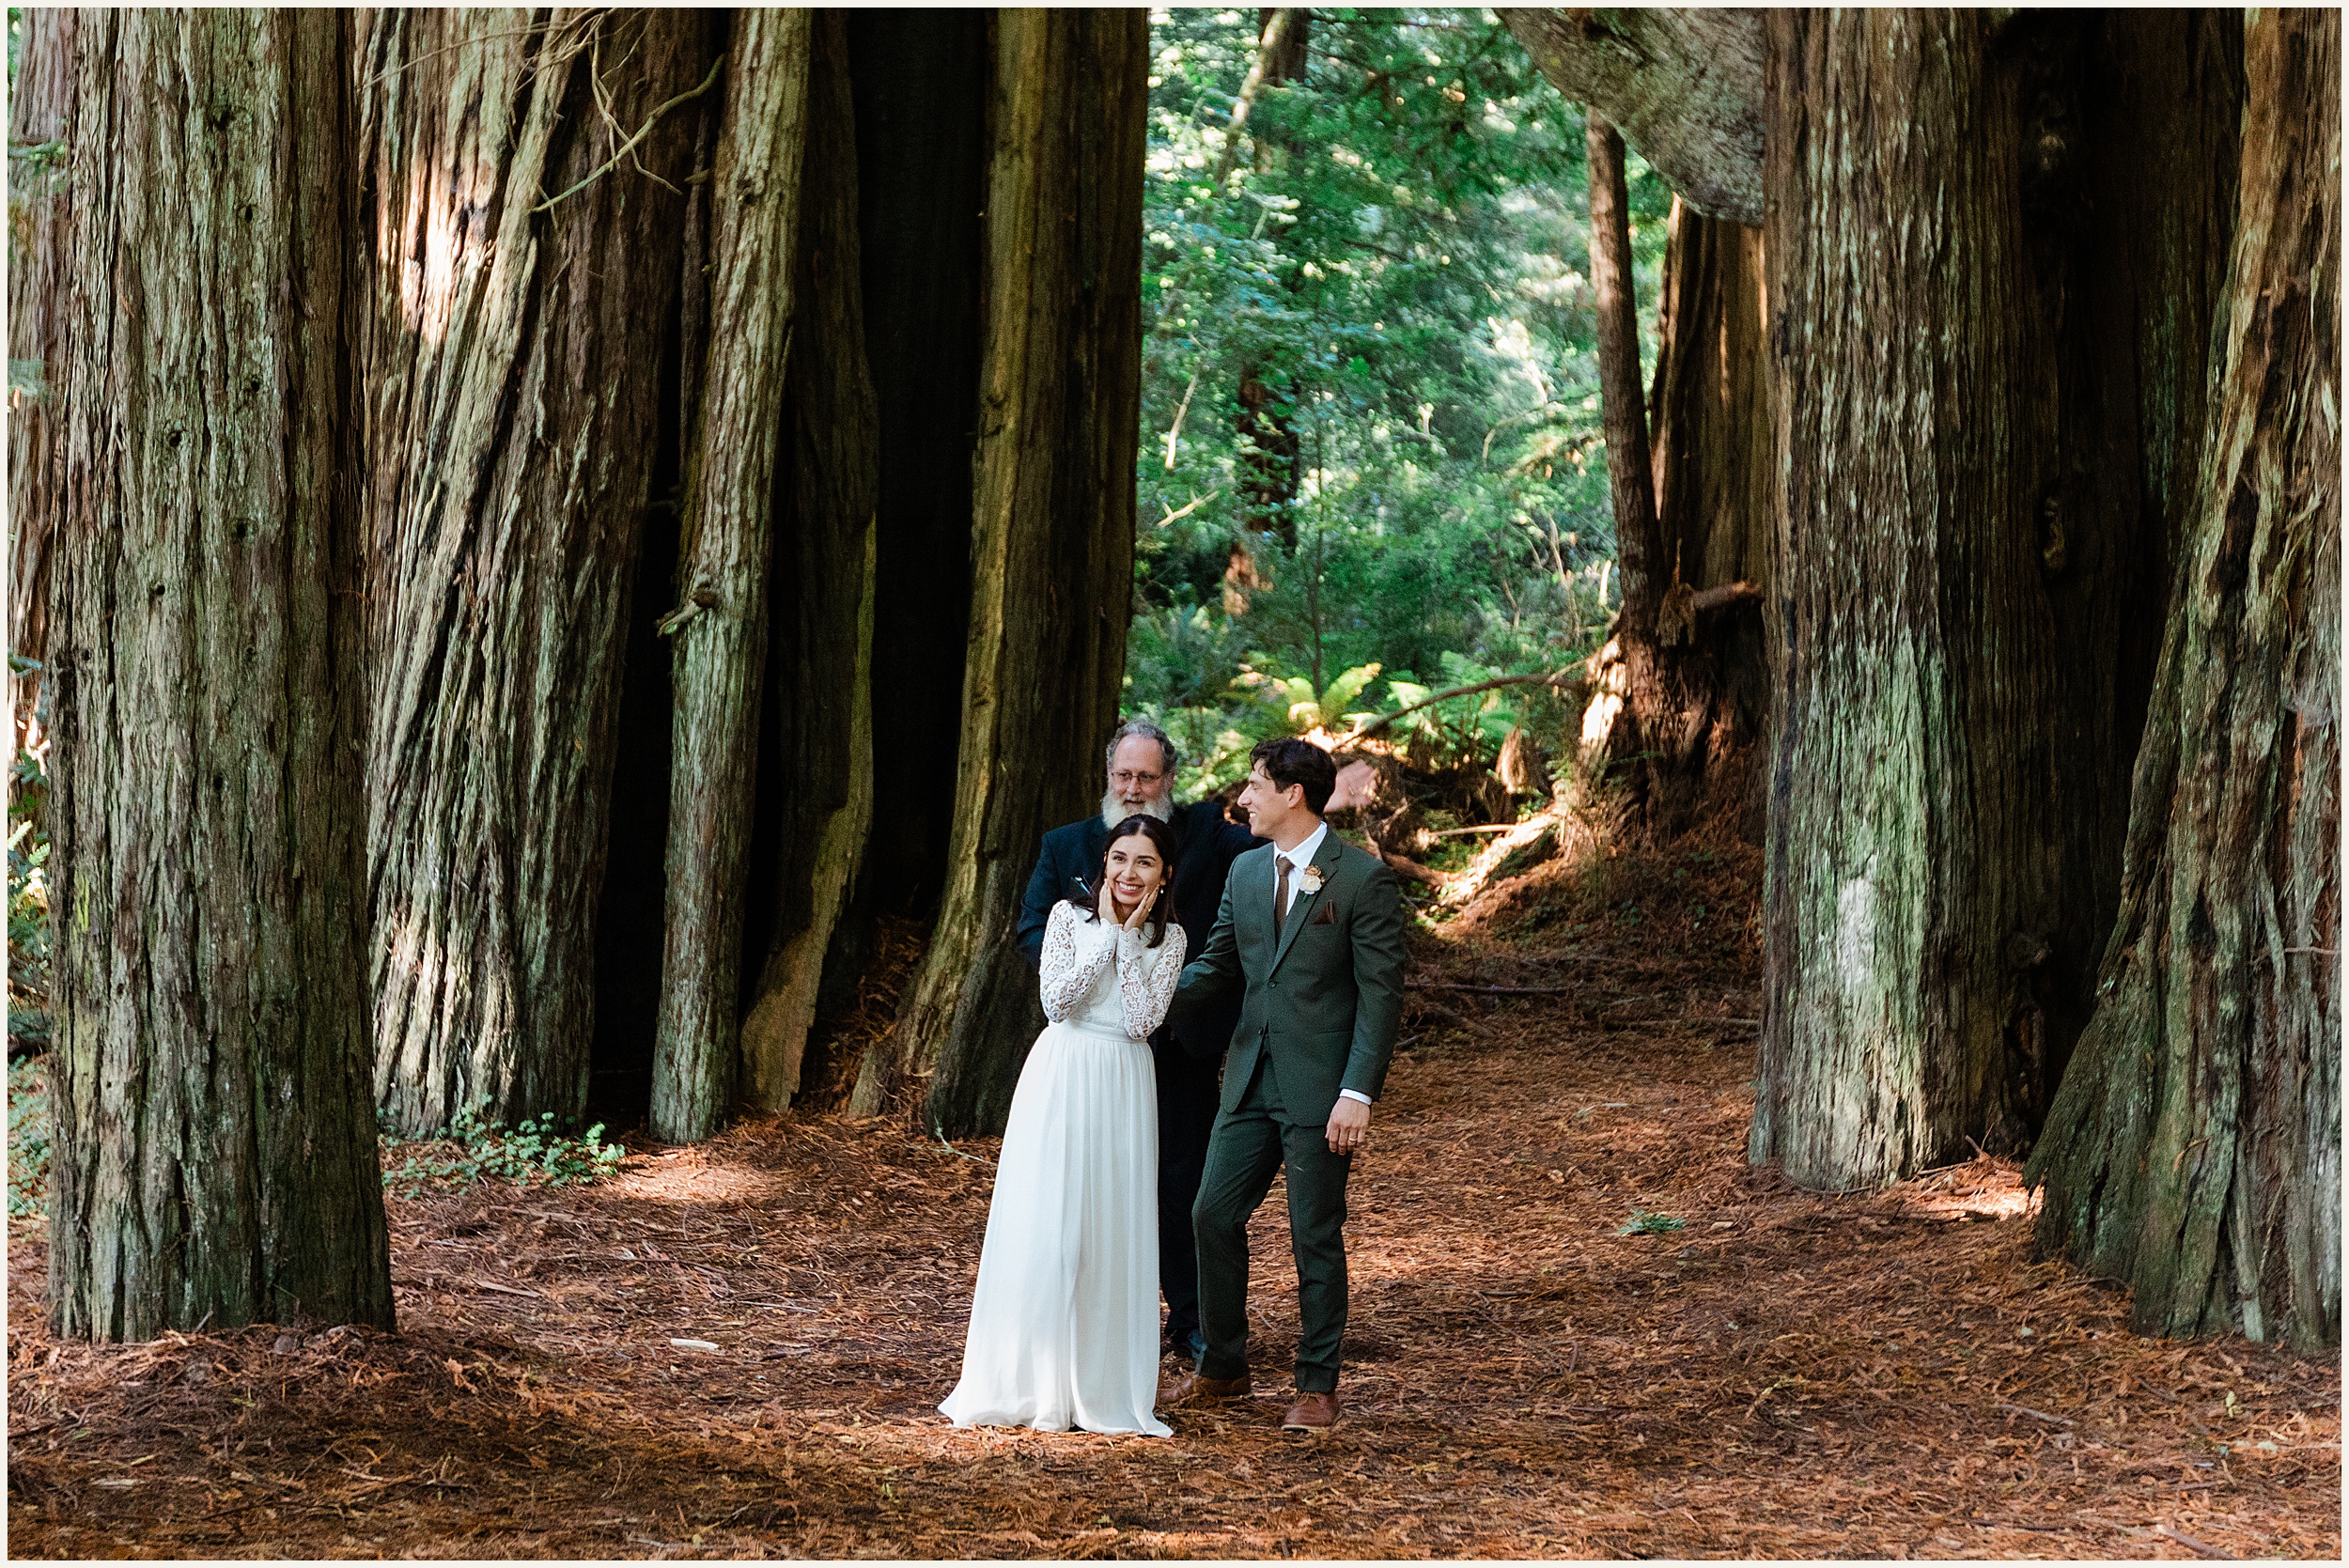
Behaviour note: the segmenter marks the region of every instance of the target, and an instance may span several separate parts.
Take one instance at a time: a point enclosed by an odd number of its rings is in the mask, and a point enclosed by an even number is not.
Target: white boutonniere
[[[1299,885],[1304,894],[1311,895],[1318,893],[1326,880],[1322,872],[1318,867],[1308,865],[1302,869],[1299,875]]]

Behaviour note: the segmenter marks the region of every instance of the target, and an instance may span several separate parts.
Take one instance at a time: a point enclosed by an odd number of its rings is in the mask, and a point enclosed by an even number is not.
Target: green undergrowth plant
[[[45,1058],[32,1057],[10,1063],[8,1073],[8,1213],[12,1219],[40,1214],[45,1207],[50,1157],[50,1126]]]
[[[385,1128],[381,1137],[385,1158],[399,1157],[400,1162],[384,1170],[385,1188],[398,1196],[413,1197],[431,1187],[463,1188],[490,1179],[521,1186],[565,1186],[593,1183],[615,1173],[626,1155],[620,1144],[604,1142],[602,1123],[592,1126],[577,1138],[555,1132],[552,1111],[511,1126],[484,1120],[487,1099],[463,1107],[439,1136],[403,1141]]]
[[[1642,1210],[1635,1207],[1630,1212],[1630,1220],[1614,1234],[1621,1235],[1660,1235],[1672,1234],[1684,1228],[1686,1220],[1663,1213]]]

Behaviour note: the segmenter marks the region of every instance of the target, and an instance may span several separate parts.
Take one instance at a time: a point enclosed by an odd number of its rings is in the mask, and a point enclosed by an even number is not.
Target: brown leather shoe
[[[1250,1397],[1252,1390],[1251,1380],[1245,1375],[1236,1379],[1217,1379],[1191,1373],[1161,1387],[1159,1391],[1157,1402],[1159,1406],[1172,1407],[1209,1405]]]
[[[1283,1414],[1283,1430],[1326,1431],[1334,1426],[1338,1418],[1339,1405],[1335,1392],[1299,1392],[1297,1402]]]

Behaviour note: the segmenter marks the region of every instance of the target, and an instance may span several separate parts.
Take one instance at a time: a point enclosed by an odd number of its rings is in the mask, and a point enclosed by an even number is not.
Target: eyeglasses
[[[1165,776],[1162,771],[1153,771],[1143,772],[1127,769],[1111,772],[1109,776],[1111,784],[1120,788],[1153,785],[1160,782]]]

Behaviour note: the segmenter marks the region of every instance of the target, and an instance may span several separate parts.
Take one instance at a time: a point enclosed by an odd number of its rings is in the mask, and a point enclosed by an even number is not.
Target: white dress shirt
[[[1286,860],[1290,867],[1287,882],[1287,902],[1283,908],[1283,918],[1292,908],[1300,892],[1299,872],[1313,862],[1329,831],[1326,821],[1290,851],[1275,850],[1276,859]],[[1275,867],[1275,888],[1280,886],[1279,867]]]
[[[1283,908],[1284,922],[1301,891],[1299,872],[1313,862],[1329,831],[1326,821],[1291,850],[1275,849],[1276,860],[1285,860],[1290,867],[1287,882],[1287,902]],[[1340,1089],[1340,1097],[1351,1099],[1366,1105],[1375,1103],[1369,1096],[1350,1089]],[[1280,869],[1275,865],[1275,888],[1280,887]]]

